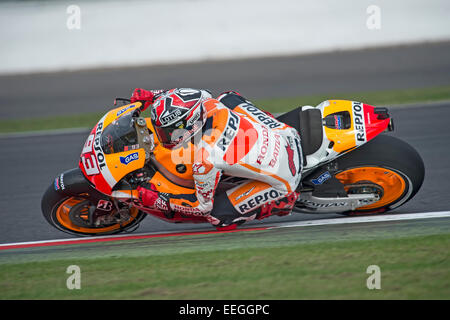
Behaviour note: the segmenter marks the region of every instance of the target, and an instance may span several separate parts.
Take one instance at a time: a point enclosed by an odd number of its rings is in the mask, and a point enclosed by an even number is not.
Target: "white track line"
[[[13,246],[41,244],[47,244],[63,242],[67,242],[67,244],[76,243],[80,241],[89,240],[94,240],[109,239],[114,238],[118,240],[122,238],[136,237],[143,236],[173,234],[181,233],[184,231],[162,231],[160,232],[138,233],[126,233],[115,235],[93,236],[80,236],[76,238],[65,238],[48,240],[30,241],[22,242],[8,243],[0,244],[0,247]],[[194,232],[198,231],[201,232],[206,230],[190,230],[184,232]]]
[[[450,211],[441,211],[439,212],[429,212],[405,214],[396,214],[372,216],[350,217],[343,217],[328,219],[323,219],[308,221],[281,222],[274,225],[269,224],[249,226],[249,228],[265,228],[270,229],[296,227],[301,227],[327,225],[363,223],[391,221],[412,220],[432,218],[441,218],[450,217]],[[196,230],[178,231],[158,232],[112,235],[107,236],[85,237],[72,238],[48,240],[35,241],[0,244],[0,248],[3,247],[27,245],[49,244],[63,242],[66,244],[76,243],[87,240],[114,239],[128,238],[144,236],[185,233],[194,232],[212,232],[211,227],[207,230]]]
[[[269,228],[271,229],[276,228],[299,227],[310,226],[331,225],[344,224],[363,223],[376,222],[393,221],[408,220],[412,220],[432,218],[437,218],[450,217],[450,211],[440,211],[438,212],[426,212],[422,213],[400,214],[379,215],[373,216],[349,217],[342,217],[330,219],[323,219],[308,221],[301,221],[281,223]]]

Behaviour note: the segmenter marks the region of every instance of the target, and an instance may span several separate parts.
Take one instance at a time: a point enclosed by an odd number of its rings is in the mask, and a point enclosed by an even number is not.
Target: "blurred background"
[[[115,96],[129,96],[134,87],[161,89],[179,86],[208,88],[218,95],[221,91],[234,89],[251,99],[309,96],[315,94],[348,93],[436,86],[450,84],[448,73],[450,26],[450,2],[445,0],[362,0],[358,1],[238,0],[221,1],[217,0],[79,1],[1,1],[0,9],[0,120],[63,115],[78,115],[96,111],[104,112]],[[27,130],[28,126],[22,126],[19,130]]]
[[[77,167],[82,147],[92,127],[111,108],[115,97],[130,97],[134,88],[161,89],[188,87],[210,89],[215,96],[226,90],[236,90],[259,107],[280,114],[301,105],[317,105],[327,99],[354,100],[377,106],[387,106],[395,124],[395,131],[387,133],[405,141],[418,151],[425,163],[425,180],[417,196],[391,213],[433,213],[450,210],[450,17],[450,0],[156,0],[140,1],[72,0],[24,1],[0,1],[0,244],[74,238],[48,224],[41,212],[41,197],[61,172]],[[340,226],[274,229],[284,231],[269,233],[218,234],[130,241],[108,245],[94,244],[5,250],[0,253],[0,299],[120,298],[193,299],[239,298],[284,299],[346,299],[444,299],[449,297],[449,218],[437,218],[405,222],[344,224]],[[161,233],[214,230],[209,224],[174,224],[148,216],[133,234]],[[250,222],[244,226],[277,226],[305,221],[346,218],[337,214],[314,215],[297,213]],[[81,265],[84,290],[66,290],[65,263]],[[367,265],[380,265],[383,272],[383,290],[374,293],[366,287]]]
[[[394,108],[390,110],[396,122],[395,134],[414,146],[430,166],[424,186],[414,202],[402,208],[403,212],[416,212],[449,209],[450,199],[444,195],[450,186],[450,161],[441,161],[449,157],[447,119],[450,115],[450,0],[360,0],[356,1],[246,0],[174,0],[124,1],[86,0],[55,1],[0,1],[0,149],[9,151],[0,153],[1,183],[0,188],[0,242],[24,241],[70,237],[48,225],[40,214],[40,200],[44,191],[59,173],[77,166],[81,148],[90,129],[107,110],[112,109],[114,97],[129,97],[134,88],[163,89],[178,87],[206,88],[216,95],[227,90],[236,90],[259,106],[273,112],[283,112],[304,104],[316,105],[326,99],[337,98],[362,101],[374,105],[413,104],[420,108]],[[163,231],[199,227],[175,225],[153,220],[149,216],[138,231]],[[317,217],[295,215],[292,219],[313,219]],[[437,102],[442,104],[432,108],[421,108]]]
[[[450,2],[445,0],[397,0],[323,1],[273,0],[186,0],[112,1],[98,0],[56,1],[5,1],[0,4],[0,39],[3,48],[0,53],[0,73],[26,73],[30,72],[72,70],[103,67],[132,66],[167,63],[209,61],[213,60],[286,55],[414,43],[428,41],[448,40],[450,36]]]
[[[161,89],[180,86],[208,88],[217,94],[225,90],[234,89],[252,99],[295,97],[303,95],[401,89],[449,84],[449,78],[443,66],[448,67],[448,41],[450,37],[450,2],[445,0],[365,0],[357,1],[239,0],[221,1],[217,0],[79,1],[4,1],[0,3],[0,105],[0,119],[12,119],[34,117],[104,111],[115,96],[128,96],[134,87]]]

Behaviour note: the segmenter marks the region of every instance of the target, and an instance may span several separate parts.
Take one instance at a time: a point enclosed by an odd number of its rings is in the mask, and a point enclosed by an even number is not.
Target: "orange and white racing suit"
[[[223,227],[239,224],[256,218],[261,219],[274,214],[283,215],[291,212],[298,195],[295,191],[300,181],[302,169],[302,154],[300,137],[296,129],[278,121],[274,117],[259,109],[235,92],[229,92],[219,95],[218,99],[208,98],[203,102],[207,112],[207,119],[201,134],[194,144],[193,176],[196,190],[195,195],[176,195],[168,194],[170,209],[177,211],[182,210],[181,206],[188,207],[190,213],[206,216],[209,222],[218,227]],[[236,186],[224,192],[216,193],[216,189],[223,175],[245,178]]]

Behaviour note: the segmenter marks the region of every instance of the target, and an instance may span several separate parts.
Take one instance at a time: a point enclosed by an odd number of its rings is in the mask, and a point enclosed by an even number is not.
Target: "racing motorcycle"
[[[129,103],[128,99],[117,98],[121,105],[107,112],[92,129],[82,149],[78,167],[59,174],[50,185],[43,196],[41,206],[44,217],[53,227],[72,234],[92,236],[134,231],[142,220],[149,214],[169,222],[196,223],[207,222],[206,217],[184,205],[175,210],[168,213],[140,206],[136,189],[139,183],[149,179],[162,192],[185,194],[196,194],[192,174],[192,165],[187,161],[173,161],[172,152],[158,144],[150,119],[141,110],[142,102]],[[381,214],[405,204],[419,191],[424,178],[424,162],[415,149],[405,142],[384,132],[392,131],[395,125],[386,108],[375,107],[361,102],[344,100],[327,100],[314,107],[300,107],[281,115],[277,119],[297,129],[301,137],[304,168],[301,182],[297,190],[300,194],[294,212],[315,214],[336,213],[347,215]],[[224,175],[218,185],[218,193],[233,187],[243,179]],[[190,152],[188,148],[181,148],[181,152]]]

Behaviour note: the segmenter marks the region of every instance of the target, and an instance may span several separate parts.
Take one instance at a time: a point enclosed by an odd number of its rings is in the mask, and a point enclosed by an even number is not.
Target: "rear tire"
[[[336,160],[338,170],[335,176],[345,185],[358,183],[370,182],[382,187],[383,192],[379,201],[367,206],[343,213],[347,215],[364,215],[380,213],[395,209],[409,201],[419,190],[423,182],[425,172],[424,163],[422,159],[415,149],[405,142],[395,137],[386,135],[380,135],[357,149],[344,155]]]

